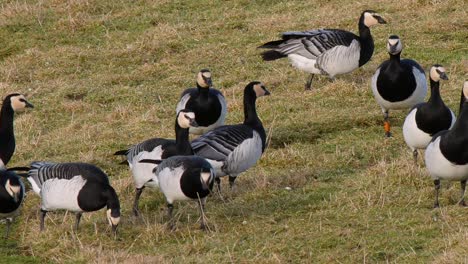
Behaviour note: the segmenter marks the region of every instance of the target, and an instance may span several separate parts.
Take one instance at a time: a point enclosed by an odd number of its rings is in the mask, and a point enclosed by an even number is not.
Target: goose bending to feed
[[[7,238],[9,234],[11,224],[14,218],[19,214],[20,208],[24,198],[24,194],[25,190],[22,182],[19,178],[13,171],[9,171],[4,167],[0,165],[0,220],[6,219],[6,226],[5,238]]]
[[[204,134],[192,142],[192,147],[195,154],[204,158],[212,165],[216,172],[216,179],[218,190],[220,190],[220,181],[219,177],[229,175],[229,183],[232,188],[237,176],[251,167],[255,165],[260,158],[265,149],[266,141],[266,134],[263,126],[256,112],[256,102],[257,98],[270,94],[262,83],[254,81],[248,84],[244,90],[244,121],[242,124],[221,126]]]
[[[160,189],[163,193],[166,199],[167,203],[170,228],[174,230],[173,211],[173,202],[181,200],[196,200],[199,205],[201,217],[201,224],[200,228],[206,230],[206,224],[204,214],[204,209],[206,198],[210,193],[214,184],[215,172],[211,165],[203,158],[196,156],[174,156],[160,162],[156,160],[141,160],[142,163],[160,163],[157,168],[154,168],[154,173],[158,179]]]
[[[370,10],[362,11],[358,24],[359,32],[359,36],[347,31],[338,29],[321,29],[315,30],[286,32],[282,34],[282,39],[266,43],[258,48],[270,49],[262,53],[263,60],[268,61],[279,59],[284,57],[288,57],[294,67],[311,74],[305,86],[305,90],[310,90],[314,74],[319,74],[328,75],[331,79],[336,75],[348,73],[362,66],[368,62],[373,55],[374,47],[373,39],[370,31],[370,27],[379,23],[386,24],[386,22],[377,12]]]
[[[406,118],[403,125],[403,135],[406,143],[412,151],[415,162],[417,162],[418,149],[425,149],[431,140],[433,135],[441,131],[450,129],[454,124],[456,120],[454,113],[445,105],[440,95],[439,86],[439,80],[449,80],[442,65],[437,65],[432,66],[429,73],[430,77],[431,96],[427,102],[416,105],[409,113]]]
[[[26,108],[31,108],[34,106],[28,102],[22,94],[17,93],[13,93],[8,95],[4,100],[0,112],[0,168],[3,164],[5,167],[10,160],[15,150],[15,141],[13,121],[14,119],[14,113],[21,111]]]
[[[197,87],[186,89],[182,94],[176,108],[176,113],[183,109],[191,109],[195,114],[195,119],[199,127],[190,127],[189,132],[193,134],[200,135],[224,124],[227,111],[227,105],[224,97],[220,91],[212,88],[212,83],[211,72],[206,69],[202,69],[197,75]]]
[[[141,163],[140,161],[145,159],[162,160],[175,155],[193,155],[193,151],[189,139],[189,129],[198,126],[195,120],[196,116],[191,110],[183,109],[178,112],[175,123],[176,140],[171,139],[155,138],[149,139],[133,146],[128,149],[118,151],[113,155],[125,155],[132,174],[136,189],[136,193],[133,208],[133,212],[135,216],[139,215],[138,205],[140,197],[145,187],[153,188],[158,187],[158,180],[154,175],[153,170],[156,166],[155,164],[147,163]]]
[[[44,225],[46,213],[50,211],[61,210],[68,210],[76,213],[76,221],[74,227],[77,231],[83,211],[84,212],[91,212],[99,210],[106,206],[107,207],[106,216],[114,234],[120,221],[120,205],[118,197],[115,191],[109,182],[108,176],[100,169],[92,164],[82,163],[62,163],[40,162],[33,162],[27,176],[28,181],[31,183],[33,189],[41,198],[40,231],[44,230]]]
[[[427,147],[425,154],[425,161],[428,172],[434,181],[435,191],[435,198],[434,207],[439,207],[439,198],[440,180],[456,181],[460,181],[461,185],[461,197],[458,205],[466,206],[464,198],[465,191],[468,178],[468,96],[468,81],[465,81],[462,91],[461,108],[458,118],[456,122],[451,130],[445,130],[437,133]]]
[[[387,137],[391,137],[391,131],[389,119],[389,110],[400,109],[408,109],[419,103],[422,103],[427,93],[427,87],[424,70],[418,63],[413,60],[407,59],[399,59],[403,48],[402,43],[398,36],[392,35],[387,42],[387,50],[390,56],[390,59],[382,63],[377,69],[371,80],[372,89],[375,99],[380,106],[384,115],[384,130]]]

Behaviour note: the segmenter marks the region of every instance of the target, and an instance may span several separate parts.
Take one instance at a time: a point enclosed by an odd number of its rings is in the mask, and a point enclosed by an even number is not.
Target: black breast
[[[460,165],[464,165],[468,164],[468,137],[465,135],[461,135],[457,133],[445,133],[441,136],[440,145],[440,149],[445,158],[451,162]]]
[[[191,98],[186,102],[185,108],[192,110],[195,114],[195,118],[198,125],[205,127],[215,123],[219,118],[221,114],[222,108],[221,104],[219,101],[218,96],[216,92],[211,92],[215,90],[210,89],[210,92],[206,95],[202,95],[197,91],[191,94]]]
[[[377,89],[381,97],[387,101],[392,102],[396,102],[403,101],[408,98],[412,95],[416,88],[416,81],[412,70],[412,66],[403,63],[399,64],[394,63],[387,61],[382,64],[380,69],[380,73],[377,79]]]
[[[88,180],[78,194],[78,204],[81,209],[88,212],[100,210],[102,208],[106,205],[107,200],[104,195],[104,191],[107,189],[107,185],[100,182],[94,181],[90,181]]]
[[[190,197],[188,198],[194,199],[203,198],[209,195],[211,189],[212,189],[214,181],[211,181],[209,188],[209,190],[204,190],[201,183],[200,176],[201,169],[204,168],[208,169],[212,167],[205,159],[197,157],[192,157],[184,160],[184,167],[187,168],[182,175],[180,179],[180,183],[181,189],[185,196]]]
[[[448,107],[443,104],[439,104],[435,105],[427,103],[424,103],[418,107],[415,118],[416,120],[417,127],[426,133],[430,134],[431,136],[435,134],[440,131],[449,129],[452,122],[452,115]]]

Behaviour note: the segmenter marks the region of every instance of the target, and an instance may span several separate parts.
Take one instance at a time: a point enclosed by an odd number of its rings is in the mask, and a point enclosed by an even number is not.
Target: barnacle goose
[[[400,60],[400,55],[403,48],[402,43],[398,36],[392,34],[387,41],[387,50],[390,56],[389,60],[383,62],[377,69],[371,80],[372,89],[375,99],[380,106],[384,115],[384,130],[387,137],[391,137],[389,117],[389,110],[410,108],[419,103],[423,102],[427,92],[427,86],[423,69],[418,63],[413,60],[407,59]]]
[[[193,134],[200,135],[206,132],[224,124],[227,111],[227,105],[224,97],[220,91],[212,88],[212,83],[211,72],[206,69],[202,69],[197,76],[197,88],[190,88],[185,90],[182,94],[176,108],[176,113],[183,109],[191,109],[195,114],[195,119],[199,127],[190,127],[189,132]]]
[[[263,126],[256,112],[256,98],[270,94],[269,92],[261,82],[254,81],[248,84],[244,90],[244,120],[243,124],[221,126],[207,133],[192,141],[192,147],[196,155],[206,158],[216,170],[216,179],[218,191],[220,188],[220,181],[219,177],[229,175],[230,186],[233,187],[237,176],[251,167],[259,160],[265,148],[266,140],[266,134]]]
[[[28,102],[23,95],[18,93],[8,95],[4,100],[0,112],[0,167],[7,164],[10,160],[15,150],[15,141],[13,121],[14,117],[14,113],[22,110],[27,107],[31,108],[34,106]]]
[[[210,163],[198,156],[174,156],[162,161],[153,171],[158,179],[160,189],[163,193],[167,202],[169,221],[169,225],[172,230],[175,226],[173,220],[173,205],[174,201],[185,200],[197,200],[199,205],[201,217],[201,224],[200,228],[206,230],[206,224],[204,214],[204,209],[206,198],[210,193],[214,184],[215,173]],[[139,162],[146,163],[159,163],[159,161],[146,159]]]
[[[378,14],[374,11],[370,10],[362,11],[358,24],[359,32],[359,36],[347,31],[338,29],[321,29],[315,30],[286,32],[282,34],[282,39],[266,43],[258,48],[271,49],[262,53],[263,60],[268,61],[279,59],[284,57],[288,57],[294,67],[306,72],[310,73],[305,89],[310,90],[314,74],[322,74],[327,75],[333,79],[335,75],[348,73],[367,63],[373,55],[374,47],[374,43],[370,31],[370,27],[379,23],[386,24],[386,21]]]
[[[120,205],[118,197],[115,191],[109,182],[108,176],[100,169],[94,165],[85,163],[63,163],[41,162],[32,162],[27,178],[35,192],[41,197],[41,206],[40,227],[41,231],[44,230],[44,221],[47,212],[61,209],[76,212],[76,220],[74,228],[77,230],[83,212],[91,212],[99,210],[104,207],[107,206],[106,216],[114,234],[120,221]]]
[[[24,195],[24,186],[22,182],[17,175],[13,171],[9,171],[4,167],[0,165],[0,220],[6,219],[6,226],[5,239],[9,235],[11,223],[15,217],[19,214],[20,207],[23,201]]]
[[[456,181],[460,181],[461,185],[461,197],[458,205],[466,206],[464,198],[465,191],[468,178],[468,96],[468,81],[465,81],[462,91],[461,106],[460,112],[457,120],[451,130],[445,130],[438,133],[433,137],[426,150],[425,155],[425,163],[430,175],[434,181],[435,191],[435,200],[434,207],[439,207],[439,200],[438,200],[440,185],[440,180]]]
[[[136,189],[136,193],[133,208],[133,212],[135,216],[139,215],[138,205],[139,199],[145,187],[158,187],[158,181],[152,172],[155,167],[155,164],[141,163],[139,161],[145,159],[161,160],[176,155],[194,155],[189,140],[189,128],[198,126],[195,120],[196,116],[191,110],[183,109],[178,112],[175,123],[176,140],[171,139],[155,138],[149,139],[133,146],[127,150],[122,150],[118,151],[113,155],[126,155],[127,159],[134,181]]]
[[[436,64],[430,68],[430,78],[431,96],[427,103],[422,103],[417,105],[410,111],[405,120],[403,126],[403,134],[406,144],[411,148],[415,162],[417,162],[418,149],[425,149],[431,140],[433,135],[440,131],[450,129],[454,124],[456,120],[454,113],[445,105],[440,95],[439,86],[439,80],[448,80],[445,70],[441,65]]]

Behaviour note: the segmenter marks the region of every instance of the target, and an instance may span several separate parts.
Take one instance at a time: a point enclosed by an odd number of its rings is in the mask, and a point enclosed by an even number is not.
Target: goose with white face
[[[13,112],[18,112],[22,111],[26,108],[33,108],[33,106],[31,103],[27,101],[24,95],[20,94],[13,96],[10,98],[11,104],[11,108],[15,111]]]
[[[387,49],[388,53],[393,54],[391,55],[395,55],[400,54],[403,48],[402,43],[399,37],[395,35],[391,35],[393,36],[390,36],[387,42]]]

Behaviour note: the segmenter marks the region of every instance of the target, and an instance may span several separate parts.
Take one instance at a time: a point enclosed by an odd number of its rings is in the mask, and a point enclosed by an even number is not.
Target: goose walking
[[[406,143],[412,151],[415,162],[417,163],[418,149],[425,149],[431,140],[433,135],[441,131],[450,129],[454,124],[456,120],[454,113],[445,105],[440,95],[439,86],[440,85],[439,80],[448,80],[445,70],[442,66],[436,64],[430,68],[430,78],[431,96],[427,102],[416,105],[409,113],[404,122],[403,127],[403,135]]]
[[[244,123],[236,125],[225,125],[212,130],[196,139],[192,143],[192,147],[196,155],[203,157],[212,165],[216,172],[216,179],[218,190],[220,190],[220,181],[219,177],[229,175],[229,183],[232,188],[237,176],[251,167],[255,165],[260,158],[265,149],[266,141],[266,134],[263,126],[256,112],[256,102],[257,98],[270,94],[263,84],[255,81],[248,84],[244,90]]]
[[[456,122],[451,130],[445,130],[437,133],[427,147],[425,154],[425,161],[428,172],[434,181],[435,191],[435,197],[434,208],[439,207],[439,192],[441,184],[440,180],[456,181],[460,181],[461,187],[461,196],[459,201],[459,205],[466,206],[464,198],[465,191],[468,178],[468,96],[468,81],[465,81],[462,91],[462,96],[460,105],[462,106],[461,111]]]
[[[162,160],[175,155],[193,155],[193,151],[189,141],[189,129],[198,126],[195,120],[196,116],[191,110],[183,109],[178,112],[175,123],[175,129],[176,139],[152,138],[135,145],[128,149],[115,152],[114,155],[125,155],[131,171],[136,188],[136,192],[133,207],[133,212],[135,216],[139,215],[138,205],[140,197],[145,187],[153,188],[158,187],[158,181],[153,172],[153,170],[156,166],[155,164],[147,163],[141,163],[140,161],[145,159]]]
[[[395,35],[391,35],[387,42],[387,50],[390,56],[390,59],[382,63],[377,69],[371,80],[372,89],[375,99],[380,106],[384,115],[384,130],[387,137],[391,137],[391,130],[389,118],[389,110],[400,109],[408,109],[419,103],[422,103],[427,93],[427,87],[424,70],[418,63],[413,60],[407,59],[399,59],[403,48],[400,38]]]
[[[82,163],[62,163],[40,162],[32,162],[27,178],[31,184],[33,189],[41,198],[40,230],[43,232],[46,213],[50,211],[61,210],[68,210],[76,213],[76,220],[74,228],[77,231],[83,211],[84,212],[92,212],[107,207],[106,216],[114,234],[120,221],[120,205],[118,197],[115,191],[109,182],[108,176],[100,169],[92,164]]]
[[[24,186],[22,182],[16,174],[12,171],[7,171],[5,167],[0,166],[0,220],[6,219],[6,226],[5,238],[9,237],[10,227],[13,220],[19,213],[20,207],[23,201],[24,197]]]
[[[358,24],[359,32],[359,36],[348,31],[337,29],[321,29],[315,30],[286,32],[282,34],[282,39],[266,43],[258,48],[269,49],[261,54],[264,61],[271,61],[285,57],[288,57],[294,67],[311,74],[305,86],[305,90],[310,90],[314,74],[328,75],[331,79],[336,75],[348,73],[362,66],[368,62],[373,55],[374,47],[373,39],[370,31],[370,27],[379,23],[386,24],[386,22],[377,12],[370,10],[362,11]]]
[[[204,207],[206,202],[206,198],[210,193],[214,184],[215,172],[211,165],[203,158],[196,156],[174,156],[162,161],[153,171],[158,179],[160,189],[163,193],[166,199],[167,203],[170,228],[174,230],[173,211],[175,201],[188,200],[196,200],[199,204],[201,219],[201,224],[200,229],[206,230],[206,224],[204,214]],[[151,160],[141,160],[142,163],[158,163],[161,161]]]
[[[227,105],[224,97],[220,91],[212,88],[212,81],[211,72],[206,69],[202,69],[197,76],[197,87],[186,89],[182,94],[176,108],[176,113],[183,109],[191,109],[195,114],[195,119],[198,125],[197,127],[191,127],[188,131],[192,134],[201,135],[215,128],[224,124],[227,111]]]
[[[15,150],[15,141],[13,121],[14,119],[14,113],[21,111],[26,108],[31,108],[34,106],[28,102],[23,95],[18,93],[10,94],[4,99],[0,112],[0,167],[7,165],[11,158]]]

